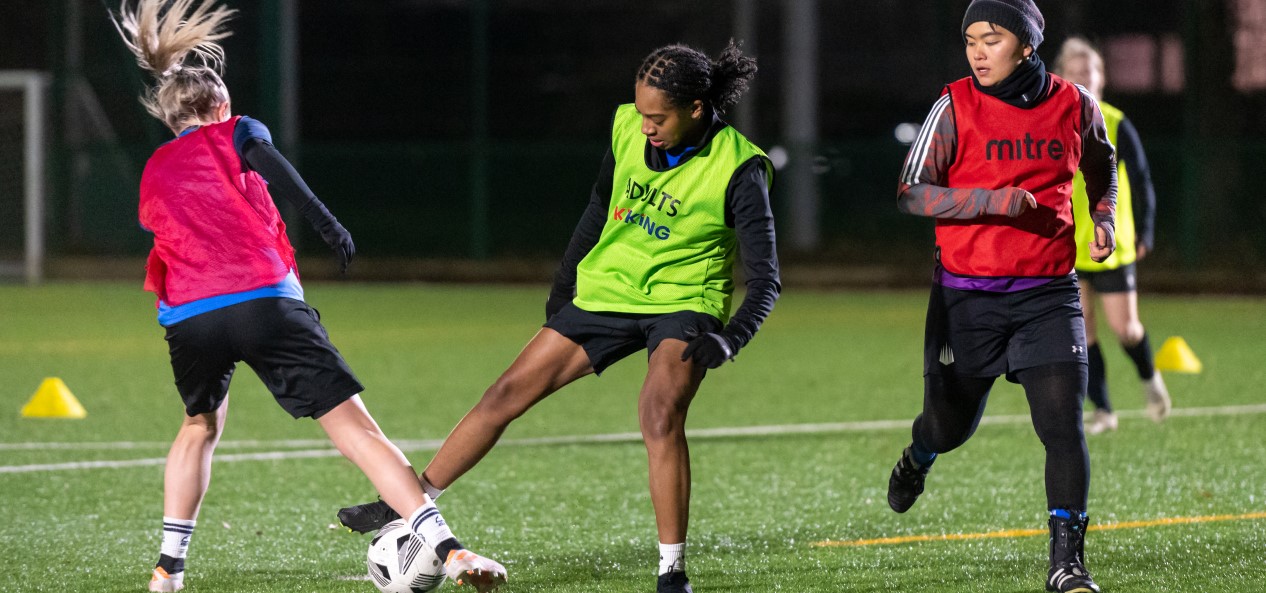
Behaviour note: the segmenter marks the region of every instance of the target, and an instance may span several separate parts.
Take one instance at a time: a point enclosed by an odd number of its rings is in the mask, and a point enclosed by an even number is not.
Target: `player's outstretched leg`
[[[337,514],[340,523],[352,531],[359,533],[365,533],[376,532],[388,523],[402,517],[381,498],[377,501],[341,508]],[[424,476],[420,476],[421,485],[424,491],[434,502],[445,490],[433,486]]]
[[[483,395],[480,401],[455,427],[419,479],[427,493],[432,499],[473,467],[490,451],[508,425],[542,399],[575,380],[593,372],[586,352],[581,346],[552,329],[544,328],[536,334],[511,365]],[[351,530],[363,533],[375,531],[400,516],[381,500],[339,509],[338,516],[340,522]],[[431,483],[443,485],[437,489]]]
[[[446,575],[459,586],[471,586],[481,593],[493,591],[506,582],[506,571],[501,564],[465,549],[455,537],[432,500],[423,490],[406,458],[382,432],[364,407],[359,396],[353,396],[320,417],[318,421],[341,453],[361,469],[392,508],[410,513],[407,523],[414,534],[435,550],[436,555],[444,561]]]
[[[1050,538],[1050,567],[1046,584],[1046,591],[1062,593],[1100,593],[1101,589],[1095,582],[1085,566],[1084,543],[1088,519],[1085,513],[1059,509],[1052,512],[1049,520]]]
[[[501,564],[491,558],[485,557],[465,548],[455,537],[432,500],[428,500],[417,509],[403,522],[420,542],[433,549],[435,555],[443,560],[443,568],[445,576],[454,582],[455,586],[464,588],[469,587],[480,593],[496,591],[507,581],[507,571]]]

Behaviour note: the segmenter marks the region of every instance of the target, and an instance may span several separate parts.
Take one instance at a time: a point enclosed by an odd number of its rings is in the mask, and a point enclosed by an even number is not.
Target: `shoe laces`
[[[896,466],[897,470],[898,478],[907,481],[914,480],[926,476],[931,466],[919,466],[908,454],[904,453]]]

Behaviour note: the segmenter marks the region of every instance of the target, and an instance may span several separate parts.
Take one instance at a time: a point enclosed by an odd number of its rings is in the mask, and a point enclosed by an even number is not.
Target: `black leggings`
[[[1089,481],[1089,457],[1082,425],[1082,404],[1087,388],[1087,367],[1079,363],[1058,363],[1014,372],[1014,377],[1024,388],[1029,405],[1034,428],[1046,451],[1045,477],[1048,508],[1086,511]],[[977,428],[995,378],[959,377],[953,374],[927,374],[925,378],[924,411],[913,421],[913,438],[920,448],[940,454],[953,450],[968,440]]]

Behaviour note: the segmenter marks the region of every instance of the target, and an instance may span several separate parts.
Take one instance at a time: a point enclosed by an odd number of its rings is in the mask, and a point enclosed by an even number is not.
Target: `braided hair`
[[[744,55],[736,42],[731,39],[725,48],[715,60],[710,59],[701,51],[682,44],[674,44],[659,48],[646,57],[638,71],[636,81],[663,91],[671,104],[677,107],[685,107],[697,99],[723,113],[733,106],[747,89],[757,70],[756,58]]]

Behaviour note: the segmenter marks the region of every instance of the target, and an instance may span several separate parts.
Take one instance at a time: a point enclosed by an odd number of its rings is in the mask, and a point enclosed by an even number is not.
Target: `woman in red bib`
[[[141,0],[131,9],[125,1],[115,24],[142,67],[155,75],[156,83],[141,99],[148,111],[170,128],[177,138],[158,147],[145,166],[141,182],[139,212],[140,224],[155,235],[144,287],[157,295],[158,321],[165,328],[177,389],[185,406],[185,417],[169,453],[164,474],[164,519],[160,555],[149,584],[149,591],[178,591],[184,587],[186,553],[210,478],[211,459],[227,418],[229,384],[238,362],[245,362],[261,378],[280,404],[292,417],[314,417],[340,451],[361,469],[392,508],[410,519],[411,529],[437,552],[450,579],[489,592],[505,581],[505,570],[498,563],[463,550],[418,482],[408,461],[380,430],[359,399],[362,386],[329,339],[316,311],[305,304],[292,249],[272,194],[290,200],[338,255],[344,271],[355,250],[350,236],[273,146],[267,128],[253,118],[230,115],[229,93],[218,72],[224,53],[216,41],[230,34],[222,26],[234,12],[206,0]]]
[[[1071,196],[1074,175],[1079,167],[1085,177],[1094,232],[1089,254],[1100,262],[1114,251],[1115,156],[1097,102],[1087,91],[1047,72],[1036,51],[1043,38],[1044,19],[1032,0],[973,0],[961,25],[971,76],[948,84],[928,117],[905,162],[899,183],[898,204],[900,211],[936,219],[937,261],[926,324],[924,354],[924,409],[913,425],[913,439],[890,474],[888,501],[897,513],[909,510],[923,490],[925,478],[937,456],[961,446],[976,430],[994,380],[1001,374],[1024,387],[1036,431],[1046,450],[1046,485],[1051,541],[1047,591],[1097,593],[1099,588],[1085,568],[1084,548],[1089,477],[1089,458],[1082,426],[1081,408],[1087,385],[1086,337],[1074,267],[1076,252]]]

